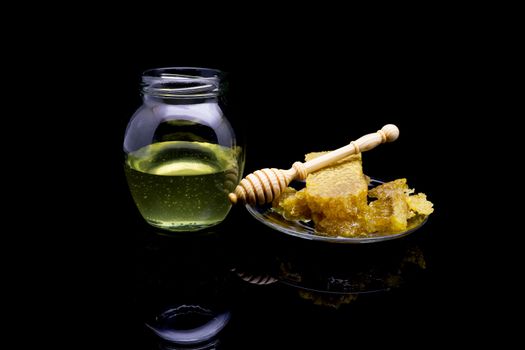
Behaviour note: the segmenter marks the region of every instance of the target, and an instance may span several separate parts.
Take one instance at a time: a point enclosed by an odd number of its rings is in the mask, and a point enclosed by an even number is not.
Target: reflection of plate
[[[305,254],[290,253],[279,258],[280,264],[276,276],[279,281],[287,285],[307,291],[328,294],[359,294],[385,291],[398,287],[411,280],[421,271],[425,269],[426,263],[423,251],[412,239],[401,244],[393,245],[365,245],[357,246],[353,249],[351,254],[333,254],[331,258],[326,258],[326,254],[322,254],[324,258],[309,253]],[[362,247],[371,249],[358,249]]]
[[[282,216],[272,210],[269,204],[261,206],[257,205],[254,206],[247,204],[245,208],[259,221],[273,229],[277,230],[289,235],[309,240],[323,241],[328,242],[335,243],[354,244],[378,242],[400,238],[408,235],[422,227],[427,220],[426,219],[414,227],[402,232],[391,234],[372,234],[368,237],[362,238],[353,238],[326,236],[321,233],[317,233],[312,222],[294,221],[287,220]],[[383,183],[382,181],[372,179],[368,188],[372,188]]]

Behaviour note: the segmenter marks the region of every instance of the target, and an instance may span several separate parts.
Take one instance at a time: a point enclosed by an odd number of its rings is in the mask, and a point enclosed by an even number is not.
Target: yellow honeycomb
[[[316,231],[322,234],[333,236],[354,237],[366,236],[372,233],[386,234],[400,232],[405,230],[433,212],[432,203],[426,199],[426,195],[422,193],[411,195],[414,191],[409,188],[405,179],[398,179],[381,185],[369,191],[368,186],[369,178],[363,174],[361,154],[357,154],[346,158],[331,166],[308,175],[305,188],[299,191],[289,187],[283,193],[273,204],[274,208],[288,220],[312,220],[315,225]],[[318,152],[305,155],[307,161],[315,158],[327,152]],[[367,197],[375,199],[368,204]]]
[[[275,199],[273,203],[273,207],[284,217],[288,220],[311,220],[311,212],[309,208],[305,197],[305,193],[306,189],[298,191],[291,187],[287,187],[280,196],[279,198]]]

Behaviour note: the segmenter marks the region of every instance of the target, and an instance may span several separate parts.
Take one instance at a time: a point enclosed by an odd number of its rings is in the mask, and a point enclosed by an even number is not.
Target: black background
[[[265,241],[264,230],[241,208],[235,208],[225,223],[216,230],[223,240],[212,250],[206,241],[158,242],[152,236],[155,232],[146,228],[134,206],[123,177],[121,145],[126,123],[140,103],[139,82],[141,71],[153,67],[190,65],[216,68],[229,72],[227,116],[238,128],[239,135],[245,138],[247,147],[246,173],[265,167],[286,168],[309,151],[333,149],[389,123],[395,123],[401,130],[400,140],[365,154],[365,172],[373,177],[389,180],[406,176],[411,186],[427,194],[437,208],[426,228],[417,234],[424,235],[428,266],[424,274],[409,287],[363,300],[334,312],[299,301],[286,289],[246,286],[228,289],[226,298],[234,310],[232,321],[222,338],[224,348],[276,347],[282,345],[292,348],[307,347],[319,341],[324,349],[344,347],[351,338],[367,339],[371,343],[387,341],[400,344],[421,338],[443,340],[466,335],[462,325],[471,321],[478,310],[474,306],[469,290],[476,281],[469,269],[461,235],[470,235],[456,225],[457,189],[451,180],[459,176],[451,144],[460,129],[464,112],[461,100],[465,98],[464,62],[432,48],[423,48],[414,52],[388,51],[346,62],[346,58],[331,54],[335,59],[309,60],[310,49],[288,58],[276,54],[262,64],[248,59],[241,64],[231,63],[225,58],[196,57],[174,54],[172,58],[149,57],[143,60],[119,65],[116,88],[107,96],[111,99],[110,108],[101,117],[111,130],[109,174],[105,173],[108,189],[103,195],[111,231],[101,230],[100,241],[109,243],[104,249],[110,264],[102,268],[108,273],[111,308],[103,307],[103,314],[116,318],[123,336],[137,348],[154,347],[155,341],[144,327],[146,309],[152,304],[181,302],[176,298],[199,278],[195,273],[213,278],[213,267],[251,260],[264,261],[269,246],[284,245],[287,250],[302,249],[300,243]],[[355,254],[350,246],[344,251],[324,247],[312,248],[304,248],[315,259],[325,260],[335,253],[344,264],[344,256]],[[148,273],[161,280],[167,277],[171,297],[162,297],[147,289],[158,285],[148,279]],[[203,283],[204,293],[212,293],[214,286]],[[219,257],[209,262],[206,248]],[[158,258],[150,250],[168,258]]]
[[[57,233],[51,240],[55,249],[35,252],[38,262],[50,262],[32,283],[40,291],[33,303],[45,306],[45,317],[57,317],[66,327],[59,337],[70,342],[82,341],[101,347],[152,349],[158,345],[144,327],[145,311],[156,298],[149,296],[151,284],[177,301],[177,290],[202,278],[205,291],[215,288],[206,284],[216,272],[245,260],[267,258],[265,252],[279,246],[312,254],[318,259],[354,253],[350,250],[266,238],[265,232],[243,208],[236,207],[211,238],[173,240],[160,236],[143,222],[127,189],[123,169],[122,143],[127,122],[140,104],[140,74],[151,67],[186,66],[217,68],[229,73],[227,115],[248,147],[245,174],[264,167],[287,168],[310,151],[334,149],[391,122],[399,126],[402,135],[396,142],[382,146],[364,155],[364,173],[384,181],[406,176],[411,187],[427,194],[436,207],[425,228],[416,233],[426,250],[428,269],[408,287],[366,299],[335,312],[296,301],[292,291],[253,286],[236,288],[225,299],[236,311],[222,341],[225,348],[308,348],[318,341],[327,349],[347,348],[354,342],[409,345],[447,343],[459,339],[469,342],[475,337],[465,324],[474,325],[477,339],[490,336],[479,332],[487,326],[486,315],[492,311],[486,286],[497,284],[485,261],[479,261],[481,232],[463,219],[474,216],[461,199],[475,193],[478,179],[472,176],[480,154],[472,151],[471,135],[479,137],[470,121],[490,103],[478,94],[482,81],[478,52],[466,36],[441,36],[431,30],[409,36],[380,37],[379,41],[363,43],[356,41],[334,44],[319,38],[315,41],[286,36],[278,42],[245,39],[230,43],[226,34],[199,40],[176,40],[171,44],[138,39],[130,46],[119,41],[126,33],[108,40],[110,48],[91,43],[73,55],[59,73],[80,73],[73,96],[63,108],[75,122],[52,143],[57,150],[65,142],[82,140],[77,153],[64,152],[59,160],[61,177],[55,187],[68,194],[68,199],[46,216],[64,220],[51,220],[50,230]],[[171,287],[162,291],[163,282]],[[169,299],[165,295],[156,302]]]

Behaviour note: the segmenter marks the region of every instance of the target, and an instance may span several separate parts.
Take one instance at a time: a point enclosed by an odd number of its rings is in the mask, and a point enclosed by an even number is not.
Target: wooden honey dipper
[[[399,135],[399,129],[394,124],[388,124],[376,132],[365,135],[345,146],[304,163],[300,162],[295,162],[291,168],[287,170],[268,168],[258,170],[246,176],[229,196],[230,201],[234,204],[238,202],[253,204],[257,203],[262,204],[272,202],[274,198],[278,198],[282,192],[293,179],[305,180],[308,174],[316,171],[332,164],[350,155],[370,150],[383,143],[395,141]]]

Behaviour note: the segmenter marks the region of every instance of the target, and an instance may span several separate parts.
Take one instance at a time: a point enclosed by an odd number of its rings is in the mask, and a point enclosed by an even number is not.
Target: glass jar
[[[154,69],[144,72],[142,78],[143,105],[139,107],[128,124],[124,137],[125,171],[130,191],[141,214],[148,223],[156,227],[173,231],[194,231],[215,225],[224,220],[231,207],[228,197],[240,180],[243,171],[245,155],[244,150],[237,142],[233,128],[223,112],[222,72],[211,69],[176,67]]]

